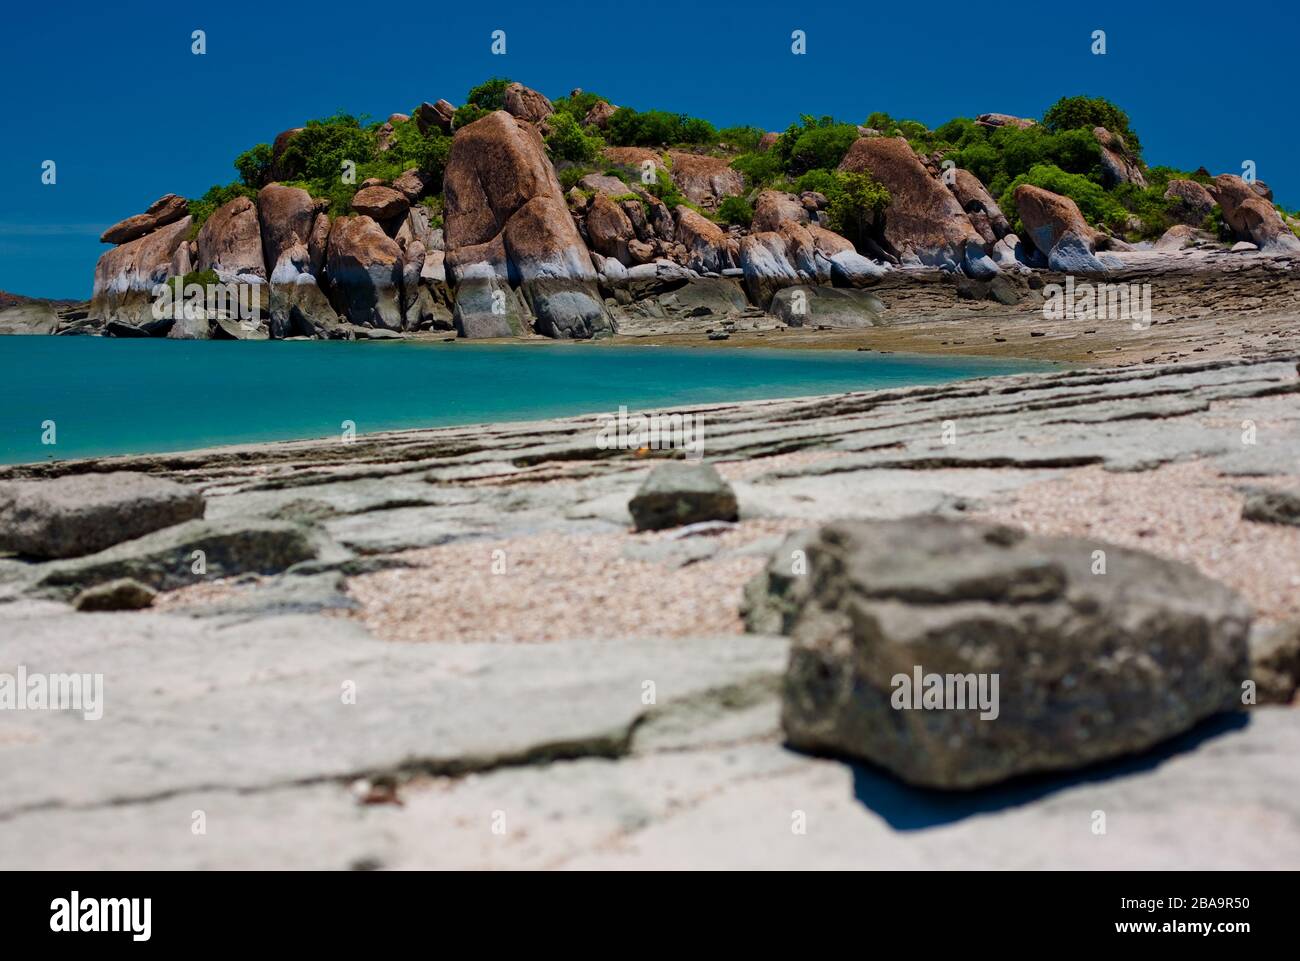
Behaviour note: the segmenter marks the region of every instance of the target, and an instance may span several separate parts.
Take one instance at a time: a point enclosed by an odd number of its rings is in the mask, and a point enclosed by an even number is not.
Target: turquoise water
[[[850,351],[794,351],[724,348],[615,347],[587,344],[492,344],[383,342],[212,342],[26,336],[0,338],[0,463],[183,450],[221,444],[338,436],[343,421],[353,420],[358,434],[388,429],[536,419],[613,410],[625,404],[631,412],[682,404],[796,396],[940,382],[1046,368],[1044,364],[976,358],[937,358]],[[56,444],[42,444],[45,421],[54,421]]]

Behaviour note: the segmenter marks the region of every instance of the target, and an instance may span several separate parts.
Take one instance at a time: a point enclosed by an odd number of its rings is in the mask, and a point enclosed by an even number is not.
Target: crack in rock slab
[[[9,619],[0,646],[0,672],[13,673],[21,663],[30,674],[71,672],[103,674],[103,718],[93,721],[66,711],[5,711],[0,718],[0,765],[25,776],[5,779],[0,791],[0,819],[40,808],[112,805],[211,788],[240,791],[398,771],[452,774],[564,757],[625,754],[636,726],[654,711],[642,700],[652,681],[657,709],[783,671],[789,645],[781,638],[754,636],[613,642],[568,641],[549,644],[405,644],[377,641],[347,619],[299,614],[237,622],[149,613],[121,614],[47,613]]]

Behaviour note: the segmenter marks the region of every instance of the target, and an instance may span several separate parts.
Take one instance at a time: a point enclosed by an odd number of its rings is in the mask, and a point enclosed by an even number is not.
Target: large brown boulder
[[[403,327],[402,286],[403,252],[396,242],[385,233],[374,220],[366,216],[348,216],[334,219],[330,229],[326,268],[336,296],[335,306],[353,325],[399,330]]]
[[[586,215],[586,226],[592,249],[606,257],[613,257],[628,267],[635,263],[629,252],[628,243],[636,238],[633,224],[620,206],[612,201],[607,194],[602,192],[595,195]]]
[[[1012,232],[1008,219],[979,179],[972,172],[959,168],[954,168],[944,181],[986,243],[991,244]]]
[[[1192,226],[1200,226],[1211,212],[1216,202],[1210,192],[1201,184],[1193,180],[1179,179],[1170,179],[1163,199],[1171,201],[1170,212],[1180,223]]]
[[[1101,161],[1103,176],[1108,185],[1131,183],[1142,188],[1147,188],[1147,183],[1141,169],[1141,160],[1130,151],[1122,137],[1112,133],[1104,127],[1096,127],[1092,130],[1101,148]]]
[[[178,251],[186,246],[192,220],[189,215],[143,236],[106,251],[98,260],[95,270],[90,315],[106,322],[114,321],[130,326],[149,327],[157,322],[152,310],[152,289],[174,274],[173,262],[179,262]]]
[[[259,191],[257,204],[261,231],[262,248],[268,277],[275,275],[277,265],[286,253],[290,253],[297,272],[309,272],[310,263],[307,250],[318,208],[307,190],[270,183]]]
[[[337,335],[338,318],[318,283],[329,225],[328,216],[318,212],[319,206],[305,190],[273,184],[263,187],[258,196],[258,208],[262,231],[262,243],[269,280],[269,331],[272,338],[295,336],[329,337]]]
[[[686,266],[703,273],[717,273],[734,266],[727,244],[727,236],[718,225],[689,207],[680,204],[676,209],[675,232],[676,240],[686,247],[688,259]]]
[[[440,99],[434,103],[423,102],[414,112],[414,118],[421,133],[426,134],[431,130],[436,129],[445,134],[450,134],[456,108],[448,100]]]
[[[559,338],[585,338],[612,331],[613,324],[596,287],[597,275],[589,253],[568,210],[540,135],[533,126],[498,110],[456,131],[444,178],[446,263],[457,290],[457,327],[500,331],[511,307],[506,288],[517,288],[535,318],[538,332]]]
[[[397,224],[404,218],[410,205],[408,197],[400,191],[391,187],[378,185],[364,187],[353,196],[351,204],[354,211],[359,214],[368,217],[385,226]]]
[[[606,147],[603,152],[605,159],[614,164],[630,168],[637,172],[637,182],[644,183],[641,173],[646,170],[668,172],[668,165],[661,150],[646,147],[628,146],[626,147]]]
[[[984,240],[976,230],[957,199],[939,180],[932,176],[904,138],[870,137],[856,140],[838,167],[841,171],[869,173],[889,191],[891,201],[884,214],[883,238],[900,259],[953,270],[961,268],[973,276],[984,277],[997,273],[998,269],[984,252]]]
[[[1213,192],[1223,212],[1223,218],[1239,239],[1254,243],[1263,252],[1293,254],[1300,253],[1300,238],[1293,233],[1273,206],[1241,178],[1235,175],[1225,174],[1215,177]]]
[[[986,113],[978,116],[974,122],[978,125],[993,128],[1004,126],[1010,126],[1023,129],[1037,125],[1035,120],[999,113]]]
[[[1075,202],[1071,199],[1032,185],[1024,184],[1015,189],[1014,197],[1020,217],[1032,242],[1047,258],[1050,269],[1068,273],[1103,273],[1105,268],[1094,255],[1099,235],[1086,221]]]
[[[261,230],[257,209],[248,197],[238,197],[214,211],[197,234],[198,270],[214,270],[223,282],[261,282],[267,279],[261,239]]]
[[[599,101],[586,114],[583,121],[584,126],[593,126],[599,129],[607,129],[609,118],[617,111],[617,107],[605,101]]]
[[[774,231],[751,233],[739,241],[739,266],[742,270],[744,286],[751,302],[765,309],[769,307],[775,294],[783,288],[798,285],[805,282],[789,259],[786,238]]]
[[[108,228],[100,237],[101,243],[122,244],[142,237],[161,227],[179,220],[188,213],[188,200],[174,194],[166,194],[153,203],[144,213],[129,217]]]
[[[549,99],[539,92],[514,81],[506,87],[504,94],[504,109],[515,117],[533,123],[538,123],[554,112],[554,108]]]
[[[737,196],[744,192],[744,180],[740,172],[732,168],[726,158],[706,156],[677,151],[669,151],[672,180],[691,202],[708,209],[715,209],[725,196]]]
[[[751,227],[755,231],[776,231],[782,222],[788,220],[798,223],[809,223],[809,212],[798,198],[791,194],[771,189],[760,192],[754,203],[754,216]]]

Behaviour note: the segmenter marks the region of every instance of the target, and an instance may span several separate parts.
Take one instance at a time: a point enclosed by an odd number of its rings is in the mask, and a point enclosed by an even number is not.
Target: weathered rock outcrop
[[[440,99],[434,103],[423,102],[415,111],[413,117],[422,134],[436,129],[444,133],[450,133],[456,108],[448,100]]]
[[[617,111],[617,107],[605,101],[601,101],[594,104],[584,117],[583,124],[587,126],[593,126],[602,130],[607,128],[609,119]]]
[[[484,331],[509,330],[509,288],[517,288],[530,309],[539,333],[562,338],[584,338],[613,331],[612,322],[596,288],[596,273],[587,249],[570,215],[537,129],[499,110],[457,131],[444,178],[447,267],[457,291],[457,327],[468,336]]]
[[[198,250],[197,270],[214,270],[222,282],[249,283],[263,283],[267,278],[261,239],[261,229],[256,206],[248,197],[238,197],[215,210],[200,230],[196,239]]]
[[[1004,126],[1011,126],[1023,129],[1037,125],[1034,119],[1021,118],[1001,113],[986,113],[980,115],[976,118],[975,123],[982,126],[993,128]]]
[[[506,88],[504,94],[504,109],[513,116],[532,123],[539,123],[555,111],[552,103],[542,94],[517,82],[512,82]]]
[[[809,212],[796,196],[780,191],[767,189],[760,192],[754,203],[754,216],[751,227],[755,231],[770,231],[777,230],[781,223],[788,220],[798,223],[809,223]]]
[[[679,151],[669,151],[672,180],[691,202],[707,209],[715,209],[724,197],[741,195],[744,191],[744,180],[740,172],[732,168],[726,158],[706,156]]]
[[[1269,253],[1300,254],[1300,238],[1293,233],[1273,206],[1240,177],[1228,173],[1215,177],[1213,193],[1223,211],[1224,220],[1239,238],[1256,244],[1260,250]]]
[[[410,205],[408,197],[400,191],[391,187],[380,185],[371,185],[360,190],[352,197],[352,208],[356,213],[369,217],[381,225],[392,228],[391,232],[395,233],[400,222],[405,217]]]
[[[984,240],[976,230],[955,196],[930,174],[904,138],[858,138],[838,167],[841,171],[869,173],[889,190],[891,201],[884,214],[883,236],[886,242],[902,260],[954,270],[961,268],[977,278],[997,273],[997,267],[984,252]]]
[[[1101,164],[1104,178],[1108,184],[1131,183],[1143,189],[1147,186],[1140,159],[1130,151],[1122,137],[1112,133],[1104,127],[1095,127],[1092,132],[1099,142]]]
[[[607,193],[599,192],[594,197],[586,215],[586,226],[592,249],[604,256],[613,258],[630,267],[635,262],[628,249],[628,242],[637,239],[633,224],[620,206],[612,201]]]
[[[339,313],[354,325],[399,330],[403,328],[402,285],[403,252],[396,241],[386,235],[373,219],[359,215],[336,218],[332,223],[328,240],[327,269]]]
[[[943,179],[960,204],[986,244],[993,244],[1011,232],[1010,223],[1002,210],[980,180],[972,172],[959,168],[953,168],[951,175]]]
[[[262,188],[257,197],[263,250],[269,279],[270,336],[278,338],[293,336],[328,337],[338,336],[338,317],[318,284],[322,250],[313,255],[312,244],[323,244],[316,235],[318,222],[322,232],[329,232],[328,217],[318,212],[320,205],[304,190],[272,184]]]
[[[102,243],[121,244],[137,239],[185,216],[188,212],[188,200],[173,194],[166,194],[153,203],[144,213],[129,217],[108,228],[100,237]]]
[[[1075,202],[1071,199],[1025,183],[1016,189],[1014,197],[1021,219],[1034,246],[1046,256],[1051,269],[1066,273],[1103,273],[1106,268],[1094,255],[1098,234],[1087,223]]]
[[[974,788],[1033,771],[1065,770],[1147,749],[1209,716],[1240,707],[1240,684],[1246,675],[1250,610],[1234,592],[1185,565],[1106,544],[1106,574],[1092,573],[1095,541],[1028,536],[1014,529],[917,516],[901,521],[832,523],[806,545],[808,571],[795,587],[792,655],[785,681],[782,724],[792,747],[848,755],[880,764],[911,784],[950,789]]]
[[[1212,211],[1216,201],[1209,191],[1201,184],[1193,180],[1170,179],[1163,199],[1171,201],[1170,212],[1183,224],[1196,227],[1201,226]]]
[[[675,238],[684,245],[688,253],[687,267],[702,273],[717,273],[734,266],[725,234],[719,226],[689,207],[680,204],[675,210]]]
[[[188,216],[133,241],[129,241],[102,254],[96,265],[90,314],[107,322],[116,321],[128,326],[149,327],[157,322],[153,315],[151,290],[175,273],[171,266],[179,248],[186,244],[192,219]]]

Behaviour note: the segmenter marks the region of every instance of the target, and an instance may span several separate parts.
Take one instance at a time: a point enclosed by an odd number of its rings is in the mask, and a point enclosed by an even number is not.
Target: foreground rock
[[[206,508],[200,493],[170,480],[129,472],[74,475],[39,481],[13,481],[0,483],[0,549],[40,558],[66,558],[90,554],[174,524],[202,517]]]
[[[1186,566],[1120,547],[1105,547],[1106,574],[1093,574],[1095,541],[1032,536],[1007,528],[931,518],[881,522],[844,522],[827,525],[807,546],[808,591],[792,623],[794,646],[785,682],[783,724],[790,745],[807,750],[847,755],[880,764],[911,784],[948,789],[974,788],[1033,771],[1066,770],[1146,749],[1189,728],[1202,719],[1240,706],[1240,686],[1247,673],[1248,608],[1233,592]],[[941,686],[936,700],[928,679],[916,690],[916,679],[936,676]]]
[[[1242,515],[1243,519],[1263,523],[1300,526],[1300,494],[1283,490],[1258,490],[1247,495],[1243,505]]]
[[[655,530],[707,521],[736,521],[739,514],[734,491],[722,478],[713,464],[673,462],[660,465],[653,469],[628,506],[638,531]]]
[[[1293,621],[1279,624],[1263,625],[1257,624],[1251,633],[1249,645],[1250,659],[1250,676],[1256,685],[1257,704],[1288,704],[1293,700],[1300,685],[1300,622]]]
[[[122,578],[88,588],[79,593],[73,600],[73,605],[78,611],[91,612],[138,610],[151,606],[157,594],[153,589],[131,578]]]
[[[275,575],[302,561],[338,559],[341,552],[316,528],[288,521],[226,519],[214,521],[190,520],[78,559],[52,563],[40,576],[37,587],[60,594],[124,578],[132,579],[157,590],[169,590],[217,578],[250,573]]]

